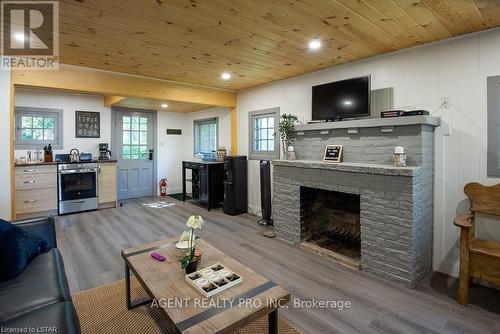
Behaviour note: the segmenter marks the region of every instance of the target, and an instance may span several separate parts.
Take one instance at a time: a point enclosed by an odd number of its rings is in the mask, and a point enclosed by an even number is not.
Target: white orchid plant
[[[179,241],[189,241],[189,254],[184,257],[180,262],[181,268],[184,269],[188,266],[189,262],[193,261],[195,255],[194,234],[194,230],[200,230],[204,224],[203,218],[199,214],[194,214],[188,218],[186,225],[188,228],[182,234]]]

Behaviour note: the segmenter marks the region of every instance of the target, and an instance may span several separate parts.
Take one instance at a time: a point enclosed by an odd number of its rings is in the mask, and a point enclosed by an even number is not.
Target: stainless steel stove
[[[59,214],[63,214],[93,210],[98,208],[98,179],[99,167],[97,163],[93,162],[82,162],[78,163],[62,163],[58,165],[58,208]]]

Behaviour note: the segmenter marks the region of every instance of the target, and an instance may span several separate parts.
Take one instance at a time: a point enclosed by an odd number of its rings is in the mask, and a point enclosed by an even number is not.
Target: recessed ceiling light
[[[319,50],[317,49],[321,48],[322,44],[321,40],[317,38],[315,38],[309,42],[308,46],[310,50]]]
[[[15,33],[14,36],[15,39],[21,42],[24,42],[25,36],[23,33]]]
[[[223,72],[221,75],[221,79],[223,80],[227,80],[231,79],[231,74],[227,72]]]
[[[343,104],[347,106],[349,106],[353,104],[353,101],[349,100],[345,100],[344,102],[343,100]]]
[[[167,108],[168,106],[168,104],[166,103],[162,103],[161,106],[163,108]]]

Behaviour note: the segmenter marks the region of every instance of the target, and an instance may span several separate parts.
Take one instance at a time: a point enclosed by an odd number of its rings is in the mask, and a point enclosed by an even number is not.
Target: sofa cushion
[[[58,249],[55,248],[34,258],[25,270],[17,277],[8,281],[0,282],[0,322],[15,317],[46,305],[52,304],[65,301],[71,301],[71,297],[64,269],[62,258]]]
[[[38,236],[34,233],[0,219],[0,281],[3,281],[11,279],[21,274],[31,259],[42,252],[47,246],[47,242],[42,238]]]
[[[11,223],[22,228],[27,231],[35,233],[38,236],[44,239],[47,243],[47,247],[42,251],[44,252],[52,248],[57,248],[56,234],[54,216],[44,216],[20,220]]]
[[[63,302],[53,304],[43,307],[9,320],[1,324],[3,332],[7,333],[9,329],[14,334],[16,329],[22,329],[26,328],[29,330],[33,329],[32,333],[53,333],[76,334],[80,333],[80,328],[78,319],[72,302]]]

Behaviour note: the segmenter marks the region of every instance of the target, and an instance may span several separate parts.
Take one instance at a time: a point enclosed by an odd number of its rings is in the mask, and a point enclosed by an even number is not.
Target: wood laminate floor
[[[196,204],[179,202],[171,198],[144,198],[123,202],[123,207],[57,217],[58,243],[64,258],[66,270],[72,293],[88,289],[123,278],[124,272],[120,250],[131,246],[181,234],[187,217],[196,212],[205,217],[206,225],[199,235],[216,247],[289,290],[294,298],[302,300],[333,300],[348,301],[352,304],[348,310],[296,307],[291,303],[289,308],[282,312],[290,321],[306,333],[500,333],[500,291],[475,285],[471,292],[471,304],[466,308],[455,303],[456,280],[445,275],[436,273],[430,275],[414,290],[389,283],[360,271],[349,269],[328,259],[319,257],[287,242],[262,236],[266,228],[257,224],[257,217],[247,214],[233,217],[223,214],[220,208],[209,212]],[[175,202],[175,206],[159,209],[146,207],[142,204],[159,200]]]

